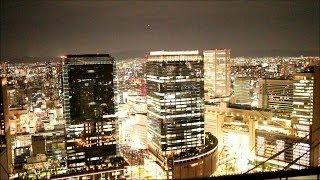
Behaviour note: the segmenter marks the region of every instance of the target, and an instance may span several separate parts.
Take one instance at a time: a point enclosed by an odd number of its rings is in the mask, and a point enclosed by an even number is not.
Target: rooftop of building
[[[152,51],[151,50],[150,55],[154,56],[161,55],[199,55],[199,51],[198,50],[182,51],[167,51],[161,50],[163,51]]]
[[[63,56],[61,57],[64,58],[75,58],[80,57],[78,58],[87,57],[111,57],[111,55],[109,54],[101,54],[97,53],[95,54],[71,54]]]
[[[230,49],[212,49],[210,50],[204,50],[203,52],[204,54],[208,53],[208,54],[212,53],[216,53],[221,54],[219,53],[223,54],[230,53]]]

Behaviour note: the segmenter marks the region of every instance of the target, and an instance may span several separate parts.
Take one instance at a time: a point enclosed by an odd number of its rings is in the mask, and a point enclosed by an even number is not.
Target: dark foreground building
[[[64,111],[66,122],[66,135],[67,163],[69,174],[73,176],[93,176],[93,174],[87,172],[98,171],[102,173],[94,173],[95,178],[122,178],[124,173],[124,160],[119,155],[117,144],[117,120],[115,114],[116,107],[114,102],[115,90],[114,74],[115,66],[114,59],[108,54],[84,54],[82,55],[67,55],[63,65],[63,83],[64,105]]]
[[[9,171],[8,164],[8,160],[7,143],[6,134],[8,134],[7,129],[8,131],[8,123],[6,123],[5,112],[5,106],[7,106],[5,98],[7,98],[4,96],[6,92],[5,88],[6,86],[6,78],[0,78],[0,179],[8,179],[9,177],[8,169]]]

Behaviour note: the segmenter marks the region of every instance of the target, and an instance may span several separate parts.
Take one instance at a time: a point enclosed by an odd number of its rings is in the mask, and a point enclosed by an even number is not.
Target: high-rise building
[[[320,132],[320,123],[319,116],[320,112],[317,107],[320,103],[320,93],[319,89],[320,85],[320,75],[319,66],[307,69],[306,72],[293,74],[293,80],[267,80],[265,86],[266,93],[265,98],[267,100],[264,107],[273,112],[273,117],[268,121],[263,121],[259,122],[256,132],[256,156],[260,159],[264,160],[272,156],[277,153],[282,152],[271,160],[269,162],[281,167],[297,169],[305,168],[311,166],[319,166],[320,158],[319,154]]]
[[[203,61],[202,57],[197,50],[195,51],[160,51],[150,52],[146,64],[147,73],[146,77],[147,81],[147,100],[148,110],[147,114],[149,131],[147,136],[149,149],[157,158],[164,169],[168,171],[167,178],[183,178],[196,176],[196,174],[201,173],[201,176],[211,175],[216,166],[211,163],[207,164],[209,169],[202,168],[197,170],[188,169],[196,172],[193,174],[188,174],[186,169],[182,170],[177,167],[185,166],[187,167],[186,163],[194,163],[195,159],[201,159],[201,149],[205,144],[204,122],[203,85]],[[182,159],[191,154],[188,162]],[[187,153],[191,150],[198,151],[198,153]],[[196,169],[196,165],[191,167]]]
[[[259,101],[259,106],[265,110],[272,112],[272,116],[271,118],[259,120],[257,126],[255,139],[256,145],[255,149],[257,160],[264,160],[281,151],[285,148],[289,148],[285,152],[276,157],[272,160],[269,161],[269,163],[282,168],[286,166],[292,160],[293,152],[293,148],[292,146],[297,139],[291,135],[291,115],[293,108],[292,104],[293,94],[293,80],[277,79],[264,79],[259,81],[260,89]],[[290,168],[301,168],[300,166],[295,164]],[[275,168],[274,166],[269,168]]]
[[[147,62],[148,104],[148,114],[151,142],[155,149],[156,149],[164,155],[172,153],[193,147],[201,146],[204,142],[203,98],[203,63],[201,55],[198,54],[198,51],[189,51],[185,52],[151,52]]]
[[[63,67],[63,83],[64,105],[64,114],[66,121],[66,132],[67,166],[70,171],[82,172],[102,170],[107,170],[96,177],[100,176],[106,178],[118,177],[124,174],[117,175],[107,171],[111,168],[122,167],[121,162],[115,161],[118,159],[117,134],[117,120],[115,115],[116,107],[114,100],[116,84],[114,80],[114,72],[115,68],[114,59],[108,54],[85,54],[81,55],[66,55]]]
[[[230,91],[231,81],[231,75],[230,77],[231,71],[231,67],[230,50],[226,49],[221,49],[223,50],[214,49],[216,50],[207,50],[203,52],[204,60],[204,85],[205,97],[205,101],[211,101],[215,98],[221,98],[230,96],[231,90]]]
[[[292,124],[294,131],[298,137],[303,138],[307,136],[308,143],[304,144],[306,150],[311,152],[307,154],[310,156],[310,166],[320,166],[320,145],[316,145],[320,142],[320,112],[319,108],[320,102],[320,66],[308,68],[306,72],[294,74],[293,79],[294,80],[293,101]]]

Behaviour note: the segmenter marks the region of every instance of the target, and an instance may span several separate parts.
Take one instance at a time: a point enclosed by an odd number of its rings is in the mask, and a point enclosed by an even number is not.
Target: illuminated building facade
[[[294,75],[294,82],[293,111],[292,116],[294,121],[293,126],[293,127],[297,132],[298,137],[303,137],[309,134],[310,130],[313,120],[314,95],[313,90],[314,92],[314,77],[313,73],[299,73]]]
[[[293,108],[292,104],[293,96],[293,81],[291,80],[269,79],[265,79],[260,81],[260,107],[271,110],[275,112],[283,112],[283,111],[291,113]]]
[[[255,111],[238,108],[223,108],[212,105],[206,105],[206,113],[212,118],[207,118],[205,122],[206,131],[216,131],[217,137],[219,142],[219,161],[218,174],[223,175],[223,170],[221,173],[221,169],[226,168],[231,168],[230,173],[240,173],[246,170],[249,166],[249,160],[253,160],[255,156],[255,130],[257,126],[257,119],[270,118],[272,113],[258,110]],[[218,122],[215,125],[214,122]]]
[[[310,151],[310,166],[320,166],[320,149],[318,143],[320,143],[320,133],[318,129],[320,128],[320,112],[319,108],[320,102],[320,66],[316,67],[307,68],[308,72],[298,73],[293,76],[294,83],[293,102],[292,125],[295,133],[298,137],[302,138],[308,135],[311,135],[307,138],[309,143],[304,144],[307,151]]]
[[[255,139],[256,145],[256,150],[255,148],[256,156],[258,161],[262,161],[281,151],[285,148],[287,148],[287,150],[268,162],[271,164],[276,166],[271,166],[268,168],[282,168],[286,166],[293,160],[293,156],[301,155],[305,152],[301,151],[297,151],[298,145],[294,145],[297,139],[292,133],[291,129],[292,125],[291,115],[293,110],[293,81],[284,79],[264,79],[260,81],[260,107],[268,111],[272,111],[272,117],[268,119],[263,119],[259,121],[257,126]],[[291,168],[297,169],[302,168],[308,164],[306,163],[302,164],[294,164]]]
[[[147,136],[149,149],[157,157],[158,161],[165,170],[169,170],[167,178],[195,177],[196,173],[187,175],[187,171],[181,171],[181,166],[188,166],[187,157],[183,157],[192,149],[197,152],[205,145],[204,122],[203,85],[203,61],[202,57],[197,50],[195,51],[159,51],[151,52],[148,57],[146,66],[147,90],[147,100],[148,110],[147,114],[149,131]],[[210,163],[214,163],[208,171],[212,174],[215,169],[215,156],[212,156]],[[204,157],[200,154],[194,154],[191,158],[193,162]],[[195,168],[200,168],[200,163],[192,162],[197,164]],[[212,149],[211,155],[216,151]]]
[[[271,157],[277,153],[279,153],[277,156],[268,161],[269,164],[274,166],[270,166],[270,169],[263,169],[266,170],[278,170],[288,166],[288,169],[302,169],[310,166],[310,153],[311,147],[310,140],[296,136],[294,132],[291,127],[291,123],[272,117],[272,119],[268,121],[259,121],[258,126],[256,130],[256,156],[258,161],[263,161]]]
[[[309,69],[308,72],[294,74],[292,80],[277,80],[278,84],[275,89],[276,90],[269,94],[276,98],[269,108],[273,113],[273,117],[268,121],[260,121],[256,131],[256,154],[259,160],[264,160],[277,153],[281,153],[276,157],[269,162],[278,166],[296,169],[305,168],[311,166],[319,166],[319,157],[320,129],[319,110],[315,107],[320,103],[319,98],[319,82],[320,78],[319,71],[319,67],[314,67]],[[282,153],[279,152],[286,148],[286,150]]]
[[[185,52],[151,52],[147,64],[148,106],[148,113],[150,140],[157,151],[163,155],[169,154],[193,147],[202,146],[204,142],[203,91],[203,63],[202,56],[196,51],[189,51]]]
[[[294,136],[291,129],[291,121],[278,118],[274,117],[258,121],[258,126],[257,126],[255,139],[256,143],[256,150],[255,148],[256,156],[258,161],[263,161],[277,153],[281,153],[280,154],[268,162],[274,166],[270,166],[270,169],[262,169],[265,170],[276,170],[281,169],[285,167],[294,160],[300,156],[302,156],[300,160],[296,163],[294,163],[289,167],[295,169],[299,169],[304,168],[308,166],[310,161],[308,151],[310,150],[309,148],[308,141],[304,139],[300,141],[298,137]],[[286,148],[284,152],[283,150]],[[279,152],[283,151],[282,153]]]
[[[117,124],[115,113],[116,106],[114,102],[115,90],[116,84],[114,80],[114,72],[115,68],[114,59],[108,54],[86,54],[82,55],[66,55],[63,66],[63,83],[64,105],[64,114],[66,121],[66,134],[67,163],[68,169],[72,172],[84,173],[95,170],[107,170],[111,168],[115,168],[115,165],[111,165],[114,159],[118,155],[117,138]],[[101,177],[109,178],[120,176],[117,175],[102,173]]]
[[[230,77],[231,71],[231,67],[230,50],[226,49],[221,49],[223,50],[214,49],[216,50],[207,50],[203,52],[204,64],[204,82],[205,100],[210,102],[212,99],[217,98],[227,97],[230,96],[231,90],[230,88],[231,84],[231,75]]]
[[[223,134],[222,133],[221,128],[221,123],[222,123],[224,118],[223,117],[224,115],[219,113],[218,110],[219,109],[225,109],[223,108],[212,105],[205,105],[205,132],[209,132],[218,138],[218,140],[220,140],[222,139],[219,139],[219,135]],[[221,145],[220,142],[219,145]]]

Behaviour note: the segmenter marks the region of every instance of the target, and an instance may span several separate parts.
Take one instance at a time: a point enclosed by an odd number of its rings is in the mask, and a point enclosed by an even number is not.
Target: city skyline
[[[0,64],[2,98],[1,107],[1,140],[0,169],[4,179],[22,178],[63,179],[69,177],[80,178],[159,179],[191,178],[212,177],[239,174],[246,176],[267,176],[270,171],[276,173],[283,172],[285,178],[294,170],[309,170],[312,174],[312,168],[319,168],[320,158],[319,138],[320,126],[318,105],[319,101],[320,57],[262,57],[254,58],[242,57],[230,58],[231,49],[212,49],[211,50],[173,51],[151,51],[146,58],[122,59],[117,61],[109,54],[78,54],[62,56],[58,62],[51,62],[23,63],[11,63],[5,62]],[[294,176],[301,176],[302,171],[297,171]],[[214,83],[205,83],[210,79],[214,79]]]
[[[19,179],[90,180],[127,179],[233,179],[237,178],[272,179],[320,179],[320,171],[320,4],[320,0],[308,1],[158,1],[17,1],[1,0],[0,95],[0,179],[8,180]]]
[[[305,2],[299,1],[263,2],[215,2],[205,1],[195,2],[185,1],[172,2],[168,1],[162,2],[116,2],[112,1],[104,2],[78,2],[70,1],[64,2],[32,1],[28,3],[13,1],[1,1],[1,57],[21,57],[25,56],[42,57],[52,56],[57,57],[64,54],[95,53],[110,53],[114,56],[131,56],[142,57],[149,51],[174,49],[178,50],[191,49],[212,49],[212,47],[220,49],[228,48],[233,50],[233,56],[278,56],[319,55],[319,1],[309,1]]]

